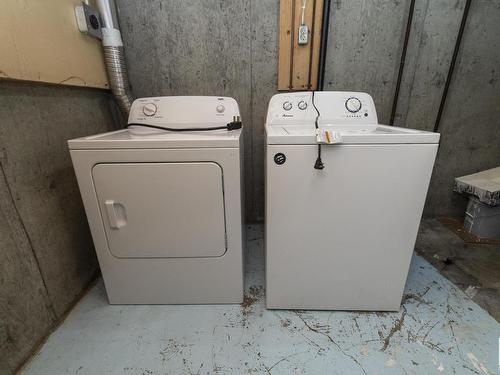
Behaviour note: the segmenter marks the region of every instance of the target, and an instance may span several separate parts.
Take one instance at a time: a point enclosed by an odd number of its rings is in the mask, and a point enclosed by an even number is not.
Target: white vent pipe
[[[104,51],[104,58],[111,90],[115,97],[122,112],[128,116],[133,99],[130,88],[124,54],[124,49],[118,22],[116,6],[114,0],[96,0],[96,4],[101,18],[102,42]]]

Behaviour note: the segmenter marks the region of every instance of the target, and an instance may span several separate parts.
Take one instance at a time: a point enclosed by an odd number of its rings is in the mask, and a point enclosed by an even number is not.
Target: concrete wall
[[[232,96],[238,101],[244,124],[246,211],[248,220],[263,220],[263,125],[269,99],[276,92],[278,48],[278,16],[279,2],[274,0],[253,1],[249,0],[156,0],[148,1],[118,0],[120,19],[132,87],[136,96],[179,95],[211,95]]]
[[[203,2],[192,0],[154,0],[146,2],[118,0],[131,80],[135,94],[139,96],[164,95],[226,95],[235,97],[240,105],[245,125],[245,175],[247,220],[258,221],[263,219],[264,175],[264,141],[263,124],[269,98],[276,92],[279,0],[208,0]],[[465,98],[485,98],[487,103],[500,100],[495,68],[500,56],[499,49],[491,47],[500,31],[500,24],[491,21],[498,10],[500,1],[480,0],[473,3],[457,67],[440,129],[443,139],[426,210],[427,215],[462,215],[465,198],[452,193],[453,177],[476,171],[499,162],[498,149],[491,146],[499,141],[499,133],[490,121],[495,122],[495,112],[481,111],[481,101],[472,102]],[[375,100],[381,122],[388,123],[391,117],[408,19],[412,0],[355,0],[349,1],[333,0],[331,7],[325,86],[325,90],[357,90],[370,92]],[[399,95],[396,102],[395,125],[432,130],[443,91],[464,6],[465,0],[444,1],[416,0]],[[465,143],[474,138],[474,158],[461,153]],[[490,28],[484,29],[483,18]]]
[[[404,34],[410,0],[397,1],[348,0],[350,1],[332,1],[331,7],[329,35],[327,51],[325,75],[325,90],[337,90],[366,91],[373,96],[377,110],[378,118],[381,123],[388,123],[396,84],[400,59],[403,48]]]
[[[411,1],[362,0],[344,1],[337,0],[332,2],[325,89],[352,89],[366,91],[373,95],[378,109],[380,122],[388,124],[395,99],[397,104],[394,119],[394,125],[433,131],[466,0],[444,1],[416,0],[406,53],[399,95],[395,98],[396,83],[404,44],[404,35],[409,18]],[[500,165],[500,88],[497,77],[500,64],[499,33],[500,1],[474,0],[471,7],[442,118],[437,130],[442,135],[441,143],[424,213],[427,216],[463,216],[467,198],[452,192],[454,178],[463,175]]]
[[[495,167],[500,166],[500,18],[500,0],[474,0],[472,3],[454,73],[444,109],[443,116],[438,129],[442,137],[441,143],[427,201],[426,212],[428,216],[463,216],[467,200],[461,196],[450,192],[455,177],[468,174]]]
[[[10,374],[30,353],[63,315],[96,274],[98,267],[86,219],[66,144],[68,139],[114,129],[113,104],[110,94],[104,91],[65,87],[35,85],[16,82],[0,81],[0,304],[0,374]]]

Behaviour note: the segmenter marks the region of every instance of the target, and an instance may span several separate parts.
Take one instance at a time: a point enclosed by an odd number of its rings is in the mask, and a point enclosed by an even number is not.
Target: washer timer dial
[[[346,108],[349,112],[354,113],[358,112],[361,108],[362,107],[361,102],[358,98],[353,97],[346,99],[345,106]]]

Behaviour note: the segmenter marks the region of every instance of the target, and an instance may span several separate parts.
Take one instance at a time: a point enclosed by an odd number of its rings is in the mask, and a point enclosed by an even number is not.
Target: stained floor
[[[465,240],[459,236],[447,226],[443,225],[443,221],[450,222],[450,220],[427,219],[422,221],[415,249],[422,256],[438,269],[440,273],[466,293],[470,298],[493,316],[496,320],[500,322],[500,240],[481,243],[476,243],[465,235]]]
[[[246,295],[244,305],[220,306],[112,306],[108,304],[101,280],[76,307],[57,331],[52,334],[41,350],[24,370],[23,374],[136,374],[141,375],[172,374],[416,374],[495,374],[498,368],[498,342],[500,335],[500,324],[422,258],[416,255],[413,259],[401,310],[396,313],[374,313],[295,311],[270,311],[265,309],[263,284],[264,276],[263,236],[261,226],[248,227],[247,244]]]

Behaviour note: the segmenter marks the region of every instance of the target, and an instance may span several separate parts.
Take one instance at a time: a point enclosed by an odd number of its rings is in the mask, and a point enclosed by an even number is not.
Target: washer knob
[[[300,110],[304,110],[306,109],[308,105],[307,106],[307,102],[303,101],[299,101],[298,106],[298,107]]]
[[[346,108],[349,112],[354,113],[358,112],[361,108],[362,107],[361,102],[358,98],[353,97],[346,99],[345,106]]]
[[[155,115],[157,111],[157,107],[155,104],[151,103],[148,103],[143,106],[143,111],[144,115],[149,116],[153,116]]]
[[[288,101],[287,101],[283,103],[283,109],[287,111],[291,110],[292,108],[292,103]]]
[[[225,107],[223,105],[219,105],[216,107],[216,111],[219,113],[223,113],[225,111]]]

